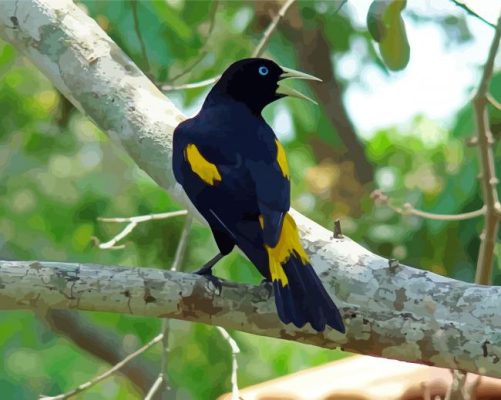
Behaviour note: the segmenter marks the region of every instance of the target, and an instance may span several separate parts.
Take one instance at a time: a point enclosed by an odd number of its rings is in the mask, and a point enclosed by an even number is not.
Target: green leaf
[[[392,0],[385,9],[383,17],[384,25],[386,29],[385,34],[379,44],[381,55],[385,63],[389,69],[396,71],[400,70],[406,67],[409,61],[410,55],[410,48],[403,19],[402,20],[401,14],[406,5],[406,0]]]
[[[173,30],[179,38],[183,40],[187,40],[191,38],[193,30],[179,17],[178,13],[168,6],[167,2],[163,1],[154,1],[149,3],[148,2],[144,3],[148,6],[151,5],[161,20],[163,20],[171,30]]]

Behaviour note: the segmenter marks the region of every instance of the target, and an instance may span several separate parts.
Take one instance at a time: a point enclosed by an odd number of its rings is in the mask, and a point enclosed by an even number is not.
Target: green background
[[[96,127],[69,104],[33,66],[6,43],[0,42],[0,233],[0,259],[67,261],[170,268],[185,217],[144,223],[123,241],[126,245],[124,250],[104,251],[93,246],[92,237],[108,240],[124,226],[96,221],[103,216],[135,216],[181,208]],[[293,181],[293,207],[328,227],[335,218],[341,218],[344,232],[377,254],[462,280],[473,281],[482,219],[454,222],[440,222],[400,216],[387,207],[376,207],[369,196],[373,188],[384,187],[396,206],[410,201],[414,206],[431,212],[453,214],[481,208],[477,148],[465,146],[465,142],[475,131],[471,104],[457,110],[452,129],[446,130],[420,114],[403,127],[395,126],[374,133],[364,144],[365,157],[374,168],[376,182],[360,183],[355,176],[353,161],[346,153],[338,134],[341,127],[332,126],[320,108],[295,100],[286,100],[265,109],[265,115],[270,121],[279,107],[285,107],[292,118],[295,134],[284,141]],[[149,63],[148,75],[158,82],[168,82],[206,52],[202,60],[176,83],[198,81],[219,74],[232,60],[250,56],[270,18],[257,18],[252,3],[236,1],[218,3],[215,23],[207,41],[211,15],[216,6],[210,2],[141,2],[137,5],[140,29],[146,44]],[[43,317],[32,312],[4,312],[0,316],[0,391],[2,399],[32,399],[41,393],[54,395],[72,388],[110,367],[52,330]],[[212,326],[172,320],[170,333],[169,378],[175,398],[211,399],[230,390],[231,355],[228,346]],[[240,347],[238,381],[242,387],[344,357],[348,354],[232,331]],[[339,3],[300,2],[299,8],[306,27],[320,26],[334,59],[348,51],[355,37],[367,42],[367,54],[360,54],[364,61],[386,71],[367,30],[354,27],[348,12],[335,13]],[[84,1],[83,6],[140,67],[147,68],[134,27],[130,3],[117,1],[101,2]],[[115,332],[124,351],[131,352],[160,332],[160,320],[101,313],[83,313],[86,322]],[[217,252],[209,231],[196,222],[190,234],[188,250],[182,267],[188,270],[196,269]],[[141,398],[140,391],[120,375],[116,375],[79,396],[84,399]],[[250,264],[235,252],[217,266],[216,275],[243,282],[259,283],[260,277]],[[291,44],[280,30],[274,33],[265,55],[284,65],[297,68],[296,55]],[[208,88],[169,93],[182,110],[195,110]],[[451,24],[464,31],[454,46],[471,39],[463,17],[448,22],[436,21],[451,36]],[[156,347],[143,356],[155,369],[160,359],[160,347]],[[493,133],[500,134],[501,114],[490,109]],[[432,127],[439,138],[430,143],[418,133]],[[501,75],[494,77],[490,93],[501,94]],[[501,284],[501,268],[495,266],[494,284]],[[388,173],[394,181],[389,188],[384,185]],[[338,78],[343,89],[352,83]]]

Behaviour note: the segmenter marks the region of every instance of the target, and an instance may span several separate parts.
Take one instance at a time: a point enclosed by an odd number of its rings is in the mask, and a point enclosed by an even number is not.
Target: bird
[[[322,333],[327,325],[344,334],[345,327],[339,311],[315,272],[300,241],[297,225],[290,213],[290,173],[284,148],[261,114],[264,107],[281,98],[288,96],[314,101],[304,94],[282,84],[287,79],[321,80],[311,75],[282,66],[269,59],[259,58],[247,58],[236,61],[226,69],[206,97],[198,114],[181,122],[174,130],[172,165],[175,178],[197,210],[207,221],[219,250],[218,254],[195,272],[213,279],[212,269],[217,262],[237,247],[245,254],[273,289],[278,316],[284,324],[293,324],[300,329],[308,323],[315,330]]]

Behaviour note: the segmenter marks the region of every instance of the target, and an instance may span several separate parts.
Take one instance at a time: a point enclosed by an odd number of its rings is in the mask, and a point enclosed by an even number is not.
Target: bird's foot
[[[204,270],[204,268],[201,268],[201,269],[194,272],[196,274],[202,276],[208,280],[214,287],[217,294],[220,295],[222,291],[222,283],[224,280],[220,278],[213,275],[211,270]]]
[[[212,267],[208,268],[204,265],[199,269],[195,271],[193,271],[193,273],[199,275],[203,276],[212,275]]]
[[[218,253],[218,254],[202,266],[201,268],[194,272],[195,274],[202,275],[212,275],[212,269],[218,261],[224,257],[224,255],[220,253]]]

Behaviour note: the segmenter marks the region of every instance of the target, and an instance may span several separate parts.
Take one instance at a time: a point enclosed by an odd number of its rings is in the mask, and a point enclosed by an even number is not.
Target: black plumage
[[[199,274],[210,274],[215,263],[238,246],[266,279],[272,281],[278,314],[283,323],[293,323],[300,328],[309,322],[314,329],[321,332],[327,324],[341,332],[346,331],[338,310],[313,269],[301,244],[295,222],[288,212],[290,207],[290,183],[288,166],[284,150],[273,131],[261,116],[262,109],[270,103],[286,95],[306,98],[295,90],[282,86],[283,80],[288,78],[317,79],[311,76],[279,66],[269,59],[241,59],[227,69],[208,95],[199,113],[194,117],[182,122],[174,131],[173,168],[176,179],[182,186],[194,205],[209,223],[220,253],[199,270]]]

